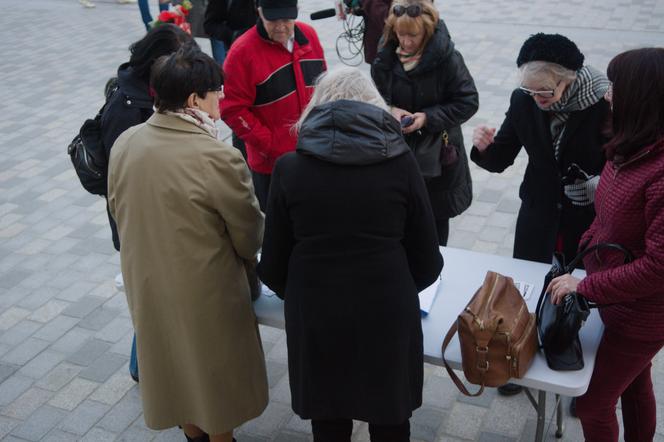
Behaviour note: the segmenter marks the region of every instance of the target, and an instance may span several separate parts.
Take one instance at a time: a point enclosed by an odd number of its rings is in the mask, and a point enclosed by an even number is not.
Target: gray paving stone
[[[34,338],[29,338],[7,353],[2,358],[3,362],[16,365],[21,365],[25,364],[36,356],[51,344],[47,341]]]
[[[101,340],[111,343],[117,342],[129,333],[133,331],[133,325],[130,318],[123,316],[118,316],[110,322],[95,334],[95,338]]]
[[[266,363],[267,374],[268,378],[268,382],[269,388],[273,388],[284,376],[287,372],[288,368],[287,364],[286,364],[272,360],[268,360]]]
[[[478,442],[517,442],[517,439],[498,434],[494,433],[486,432],[482,432],[479,437]]]
[[[36,388],[30,388],[13,402],[2,409],[1,413],[5,416],[16,419],[23,420],[29,417],[30,414],[50,399],[53,393],[49,391]]]
[[[428,377],[425,382],[423,392],[423,403],[426,405],[441,409],[450,409],[458,395],[458,391],[456,387],[450,379],[445,377],[432,375]]]
[[[89,400],[85,400],[80,404],[62,421],[58,427],[61,430],[80,436],[85,434],[107,413],[110,408],[108,405]]]
[[[19,374],[35,379],[39,379],[43,377],[64,359],[66,355],[50,350],[44,350],[19,370]]]
[[[8,440],[4,437],[8,434],[20,423],[20,421],[1,416],[0,417],[0,437],[4,441]]]
[[[473,440],[477,438],[480,432],[481,423],[487,411],[485,408],[457,402],[453,407],[446,422],[445,433],[457,437]]]
[[[273,402],[270,402],[268,406],[259,419],[255,419],[246,423],[240,427],[242,431],[250,434],[268,438],[278,433],[278,429],[287,422],[292,413],[290,406],[285,405]]]
[[[273,438],[274,442],[309,442],[313,440],[311,436],[303,433],[285,432],[281,431],[274,439]]]
[[[81,371],[82,367],[64,362],[62,362],[54,368],[44,377],[37,381],[35,385],[40,388],[43,388],[52,391],[57,391],[66,385]]]
[[[44,405],[37,410],[26,420],[15,428],[11,434],[17,437],[32,441],[37,441],[42,438],[66,416],[66,412],[50,406],[48,405]]]
[[[18,374],[13,374],[0,384],[0,406],[7,406],[32,386],[33,380]]]
[[[78,350],[67,358],[67,361],[78,365],[87,366],[106,352],[110,348],[110,344],[96,339],[90,339],[83,344]]]
[[[99,427],[114,433],[121,433],[129,427],[142,413],[142,408],[140,400],[140,395],[137,388],[128,392],[103,418],[98,424]]]
[[[28,277],[33,273],[25,270],[15,270],[10,272],[7,272],[1,275],[0,280],[0,287],[7,288],[11,288],[15,286]]]
[[[128,358],[114,353],[106,353],[102,355],[79,374],[80,377],[86,379],[102,383],[107,380],[122,367],[128,362]]]
[[[114,434],[99,428],[92,428],[82,439],[81,437],[80,442],[113,442],[117,436]]]
[[[70,442],[75,441],[78,439],[76,435],[55,429],[50,431],[40,442]]]
[[[434,442],[439,428],[442,424],[447,414],[442,410],[431,407],[424,406],[414,411],[411,421],[411,438],[428,442]]]
[[[38,329],[42,326],[42,324],[28,320],[23,320],[11,328],[0,335],[0,342],[13,346],[14,346],[22,342],[34,333]]]
[[[105,299],[101,297],[89,296],[83,296],[77,301],[67,307],[63,312],[64,315],[80,318],[83,318],[88,315],[92,312],[98,307],[105,302]]]
[[[118,442],[141,442],[152,441],[157,435],[151,431],[147,429],[136,426],[132,426],[120,435],[117,439]]]
[[[468,404],[489,408],[491,407],[497,395],[497,391],[493,388],[486,388],[483,393],[479,396],[475,397],[471,397],[458,393],[457,400]],[[475,391],[477,388],[477,386],[470,386],[471,391]],[[466,383],[467,387],[469,385]]]
[[[82,332],[76,329],[72,330],[75,325],[79,322],[78,318],[74,318],[66,316],[57,316],[45,325],[33,335],[33,337],[51,342],[58,340],[62,342],[58,342],[53,349],[59,351],[68,352],[72,351],[71,345],[72,341],[76,341],[74,345],[79,346],[81,342],[74,338],[74,336],[79,336]],[[88,337],[85,333],[82,339]],[[71,331],[67,336],[64,335]]]
[[[14,365],[8,364],[0,363],[0,384],[10,377],[13,373],[17,371],[20,367]]]
[[[120,312],[119,310],[101,307],[99,307],[92,312],[79,322],[80,327],[96,331],[98,331],[102,329],[114,319],[117,317]]]

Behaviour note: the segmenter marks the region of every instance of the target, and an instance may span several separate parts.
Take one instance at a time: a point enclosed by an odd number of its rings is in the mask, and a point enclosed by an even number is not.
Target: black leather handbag
[[[574,292],[567,295],[559,305],[551,304],[550,294],[545,291],[552,279],[567,273],[571,273],[582,259],[587,255],[600,249],[613,249],[622,253],[625,257],[625,263],[629,263],[634,259],[632,253],[621,245],[613,243],[601,243],[585,249],[579,253],[569,265],[565,266],[564,261],[560,255],[555,255],[552,267],[545,277],[544,284],[537,305],[536,311],[537,329],[541,347],[544,352],[548,366],[554,370],[567,371],[583,369],[584,365],[582,349],[578,334],[581,327],[590,314],[590,309],[602,307],[586,300],[581,294]]]

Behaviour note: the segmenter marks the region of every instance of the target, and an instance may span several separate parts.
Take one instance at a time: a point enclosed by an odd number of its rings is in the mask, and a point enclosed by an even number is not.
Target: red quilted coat
[[[658,341],[664,339],[664,139],[643,149],[619,166],[607,161],[602,173],[595,201],[596,217],[590,228],[584,235],[580,243],[591,245],[602,242],[618,243],[630,249],[636,258],[632,263],[623,265],[621,254],[611,251],[602,251],[588,255],[584,261],[588,276],[581,281],[577,290],[590,300],[602,304],[612,304],[600,309],[601,316],[606,326],[625,336],[644,341]]]

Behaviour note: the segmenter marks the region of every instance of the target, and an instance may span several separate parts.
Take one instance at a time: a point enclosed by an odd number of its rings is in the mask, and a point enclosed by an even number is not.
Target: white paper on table
[[[434,302],[438,289],[441,279],[439,276],[431,285],[419,293],[421,314],[424,316],[428,315]]]
[[[525,301],[529,301],[531,297],[534,290],[534,285],[531,283],[520,281],[514,281],[514,283],[516,287],[519,291]]]

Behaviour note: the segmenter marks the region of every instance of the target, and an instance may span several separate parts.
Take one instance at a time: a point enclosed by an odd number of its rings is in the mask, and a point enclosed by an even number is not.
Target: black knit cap
[[[532,36],[525,41],[520,51],[516,63],[519,68],[526,63],[534,61],[542,61],[555,63],[575,72],[583,66],[584,56],[580,51],[574,42],[559,34],[549,34],[539,33]]]

